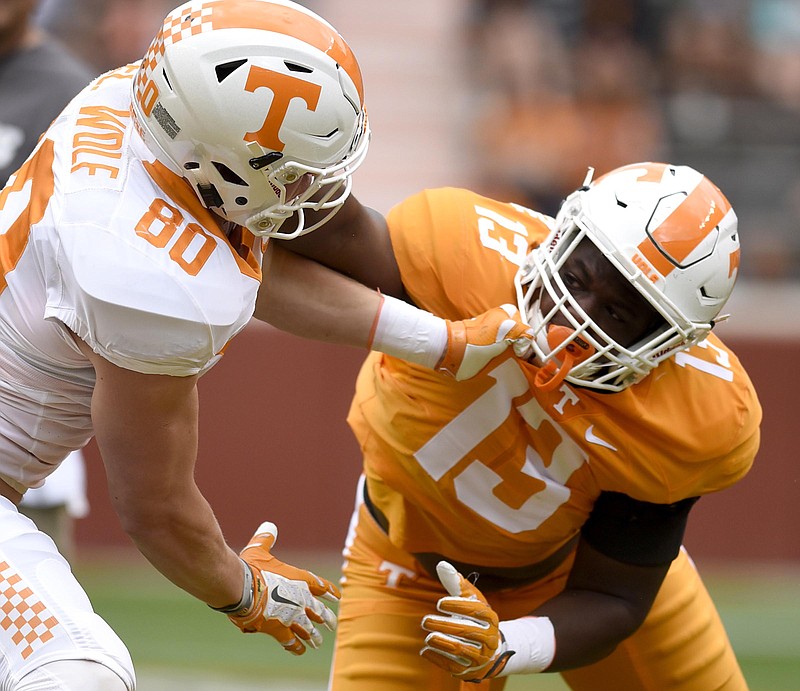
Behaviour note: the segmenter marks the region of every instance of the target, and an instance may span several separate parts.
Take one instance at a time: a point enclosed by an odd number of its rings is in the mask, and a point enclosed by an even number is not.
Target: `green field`
[[[208,609],[172,585],[139,558],[127,553],[79,558],[75,570],[98,611],[126,641],[137,667],[140,691],[164,691],[190,687],[194,691],[247,691],[268,688],[272,691],[324,691],[331,647],[310,652],[299,658],[288,655],[266,636],[243,636],[220,615]],[[800,687],[800,565],[793,569],[716,569],[704,571],[706,582],[717,603],[752,691],[798,691]],[[511,678],[506,691],[554,691],[567,689],[556,675],[543,675],[535,678]],[[297,564],[316,563],[319,574],[336,579],[339,567],[335,557],[313,562],[306,556],[283,556]]]

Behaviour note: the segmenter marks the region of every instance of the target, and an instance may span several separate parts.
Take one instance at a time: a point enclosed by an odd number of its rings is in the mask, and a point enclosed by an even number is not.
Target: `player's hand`
[[[447,321],[448,337],[447,347],[438,364],[437,369],[451,373],[459,381],[473,377],[495,357],[501,354],[512,344],[518,357],[527,357],[531,351],[532,329],[523,322],[519,311],[513,304],[504,304],[474,318],[462,321]]]
[[[277,528],[273,523],[264,522],[247,545],[239,555],[249,567],[253,575],[253,604],[246,611],[228,614],[229,619],[245,633],[259,632],[268,634],[276,638],[285,649],[296,655],[304,654],[307,645],[316,649],[322,644],[322,636],[314,624],[321,624],[332,631],[336,626],[336,615],[316,598],[321,597],[335,602],[340,596],[338,588],[332,583],[308,571],[285,564],[275,558],[270,551],[277,539]]]
[[[441,561],[437,566],[437,573],[441,582],[449,594],[438,601],[437,608],[441,615],[433,614],[424,616],[421,627],[429,633],[420,654],[426,659],[461,679],[472,682],[477,682],[499,675],[514,652],[506,650],[505,642],[499,628],[498,616],[492,609],[481,592],[446,561]]]

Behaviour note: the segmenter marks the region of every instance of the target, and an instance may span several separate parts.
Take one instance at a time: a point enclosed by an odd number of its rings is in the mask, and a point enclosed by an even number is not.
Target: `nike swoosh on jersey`
[[[585,438],[587,442],[607,448],[613,451],[618,451],[618,449],[608,442],[595,435],[593,432],[594,425],[590,425],[586,430],[585,434]]]
[[[291,605],[296,607],[300,607],[300,604],[292,600],[288,599],[281,595],[279,591],[277,586],[270,591],[270,598],[276,602],[283,604]]]

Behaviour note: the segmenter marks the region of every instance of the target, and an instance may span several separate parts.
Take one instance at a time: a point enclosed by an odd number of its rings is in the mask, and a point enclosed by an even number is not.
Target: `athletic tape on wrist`
[[[243,566],[244,579],[242,599],[236,604],[218,608],[209,606],[213,610],[227,614],[234,615],[241,615],[248,612],[252,608],[254,599],[253,580],[253,575],[250,567],[240,556],[240,561]]]
[[[500,622],[499,627],[505,639],[507,650],[515,652],[498,676],[507,676],[513,674],[526,674],[542,672],[548,668],[552,662],[555,654],[556,641],[553,625],[548,617],[539,617],[530,616],[512,620]]]
[[[390,296],[384,296],[377,318],[371,343],[372,349],[431,369],[435,369],[447,345],[448,332],[446,321],[414,306]]]

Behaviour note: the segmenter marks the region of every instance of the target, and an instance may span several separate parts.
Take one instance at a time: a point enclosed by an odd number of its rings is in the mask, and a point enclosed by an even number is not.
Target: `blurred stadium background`
[[[753,691],[800,690],[800,469],[796,461],[793,394],[800,389],[800,61],[800,2],[793,0],[408,0],[399,2],[313,0],[303,3],[329,19],[353,46],[364,73],[373,137],[371,152],[354,185],[361,200],[382,211],[420,188],[447,185],[466,186],[552,214],[592,165],[600,172],[640,159],[689,164],[706,173],[726,192],[739,216],[743,254],[740,281],[730,306],[733,316],[719,331],[738,351],[760,393],[765,413],[762,449],[752,473],[734,489],[703,500],[693,513],[686,542],[717,601]],[[201,382],[202,430],[198,477],[233,546],[241,546],[261,519],[269,518],[280,526],[279,555],[335,578],[360,460],[344,421],[361,353],[302,342],[262,326],[251,326],[233,343],[224,361]],[[170,688],[308,691],[323,690],[330,648],[292,659],[267,640],[241,636],[226,621],[171,586],[136,555],[122,533],[105,497],[103,467],[92,446],[88,448],[91,513],[78,524],[77,572],[100,611],[130,645],[145,691]],[[42,0],[39,23],[100,72],[139,58],[174,0]],[[566,688],[555,677],[511,681],[509,690]]]

